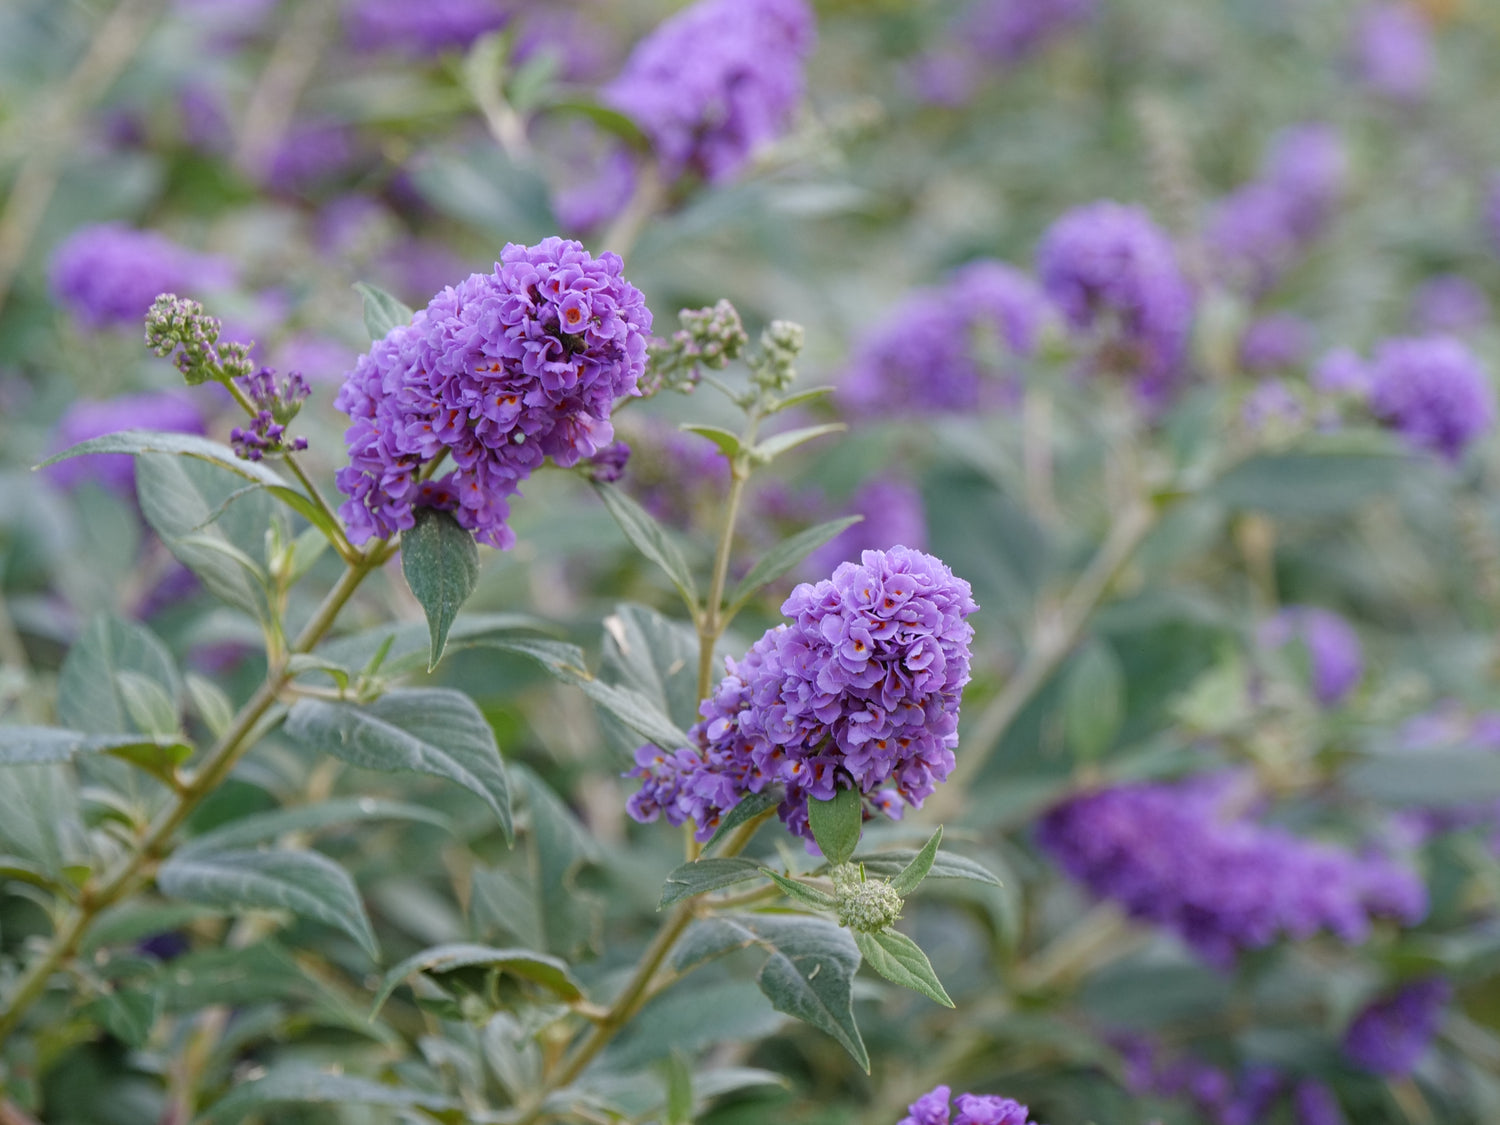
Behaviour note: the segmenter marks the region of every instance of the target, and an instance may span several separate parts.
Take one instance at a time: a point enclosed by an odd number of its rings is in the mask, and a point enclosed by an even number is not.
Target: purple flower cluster
[[[1483,365],[1465,344],[1449,336],[1390,338],[1378,346],[1371,363],[1369,405],[1377,419],[1400,434],[1412,447],[1433,452],[1450,461],[1457,462],[1471,443],[1488,432],[1495,423],[1495,396]]]
[[[227,260],[191,251],[156,232],[135,230],[113,222],[79,228],[57,247],[50,262],[50,287],[54,298],[88,328],[139,324],[158,295],[165,292],[197,292],[227,288],[235,283],[234,269]]]
[[[941,1085],[918,1099],[908,1107],[908,1114],[897,1125],[1034,1125],[1029,1116],[1028,1107],[1008,1098],[995,1095],[960,1094],[954,1100],[949,1086]]]
[[[1295,640],[1305,647],[1314,695],[1325,708],[1337,705],[1358,685],[1363,673],[1363,657],[1359,636],[1344,618],[1326,609],[1300,606],[1285,608],[1263,624],[1258,634],[1259,643],[1265,648],[1279,648]]]
[[[1028,276],[1005,264],[984,259],[956,270],[941,286],[915,291],[883,319],[883,326],[859,345],[838,388],[842,406],[857,415],[874,416],[968,412],[995,405],[1008,394],[1005,377],[1014,373],[1014,357],[1029,357],[1035,352],[1043,327],[1052,314],[1045,296]]]
[[[861,554],[865,549],[883,549],[899,545],[921,550],[927,546],[927,524],[921,493],[911,483],[892,477],[876,477],[863,484],[853,497],[848,513],[863,516],[862,521],[851,526],[808,556],[807,569],[813,573],[828,573],[841,562]]]
[[[600,451],[614,439],[610,416],[616,398],[634,393],[644,366],[651,316],[639,291],[622,277],[622,259],[609,252],[593,259],[579,243],[552,237],[532,247],[508,243],[493,273],[476,275],[437,294],[409,325],[398,326],[359,359],[335,401],[353,419],[345,437],[351,463],[337,474],[339,487],[350,497],[340,509],[355,543],[412,527],[415,506],[446,508],[483,543],[503,548],[513,544],[506,500],[547,456],[567,467]],[[423,479],[422,467],[446,456],[455,467],[439,479]]]
[[[451,50],[463,50],[479,37],[503,26],[508,18],[507,6],[497,0],[423,0],[419,4],[406,0],[356,0],[344,12],[345,28],[350,44],[359,50],[386,50],[416,57],[438,55]]]
[[[1343,1046],[1346,1057],[1357,1066],[1374,1074],[1398,1078],[1408,1076],[1416,1066],[1439,1027],[1445,1010],[1452,998],[1452,987],[1442,978],[1427,978],[1406,984],[1394,993],[1369,1004],[1359,1013],[1346,1031]]]
[[[1173,242],[1142,208],[1102,200],[1066,213],[1045,234],[1037,252],[1038,274],[1044,290],[1061,311],[1070,326],[1085,337],[1094,368],[1134,376],[1139,393],[1149,402],[1160,402],[1169,397],[1185,375],[1188,342],[1194,311],[1194,294],[1178,262]]]
[[[58,422],[52,445],[54,449],[61,450],[93,438],[133,428],[200,434],[205,432],[205,421],[196,401],[185,391],[175,390],[121,396],[107,400],[78,399],[71,404]],[[71,488],[86,480],[93,480],[113,491],[130,494],[134,487],[134,458],[124,454],[103,454],[57,462],[46,470],[61,487]]]
[[[1280,1071],[1265,1065],[1249,1065],[1236,1074],[1186,1055],[1171,1056],[1143,1036],[1128,1036],[1115,1041],[1121,1053],[1126,1087],[1135,1095],[1182,1099],[1192,1103],[1198,1114],[1215,1125],[1260,1125],[1269,1118],[1279,1101],[1289,1094],[1295,1125],[1345,1125],[1335,1094],[1325,1084],[1308,1078],[1293,1085]]]
[[[236,383],[257,411],[248,428],[236,427],[230,432],[231,444],[239,457],[258,462],[267,454],[302,451],[308,444],[306,437],[287,438],[285,427],[298,413],[310,390],[300,372],[294,371],[280,379],[272,368],[262,367],[255,373],[235,379]]]
[[[1282,829],[1261,824],[1230,807],[1237,800],[1235,775],[1218,775],[1174,783],[1127,784],[1076,797],[1051,810],[1039,824],[1038,841],[1062,868],[1098,896],[1114,900],[1133,917],[1168,928],[1213,965],[1230,966],[1241,951],[1262,948],[1282,938],[1304,939],[1326,929],[1350,944],[1364,941],[1376,916],[1414,924],[1427,911],[1425,888],[1414,875],[1385,858],[1357,856],[1336,847],[1307,841]]]
[[[803,94],[803,67],[815,44],[815,17],[804,0],[701,0],[665,21],[633,50],[621,74],[601,91],[603,101],[632,117],[649,137],[666,179],[675,180],[690,170],[715,183],[733,177],[757,150],[784,132]]]
[[[1436,276],[1423,283],[1412,296],[1411,318],[1414,328],[1421,333],[1467,332],[1481,327],[1490,321],[1491,313],[1490,303],[1484,291],[1474,282],[1460,275],[1446,274]]]
[[[632,817],[644,822],[663,814],[672,825],[695,821],[699,840],[710,837],[724,814],[746,795],[780,783],[786,790],[778,812],[791,831],[808,839],[807,801],[831,798],[838,788],[857,788],[877,810],[899,817],[902,801],[917,808],[953,768],[961,690],[968,680],[972,628],[965,619],[976,609],[969,585],[934,557],[902,546],[865,552],[860,563],[842,563],[828,580],[797,586],[781,609],[793,621],[769,629],[741,661],[728,661],[728,674],[700,708],[701,719],[689,732],[693,745],[668,753],[648,745],[637,752],[637,766],[627,774],[644,782],[627,806]]]
[[[1252,372],[1268,372],[1295,367],[1304,360],[1311,347],[1313,331],[1307,321],[1293,314],[1285,313],[1274,313],[1255,320],[1245,329],[1240,346],[1240,363],[1243,368]]]
[[[1273,141],[1257,178],[1216,203],[1207,217],[1205,239],[1214,271],[1223,283],[1257,296],[1265,292],[1301,257],[1307,246],[1324,232],[1345,191],[1348,174],[1348,160],[1342,140],[1332,127],[1318,123],[1306,123],[1283,130]]]
[[[1415,5],[1399,0],[1370,4],[1359,13],[1353,32],[1352,45],[1356,70],[1363,83],[1379,94],[1398,102],[1416,102],[1428,92],[1435,70],[1435,59],[1430,27],[1422,13]]]

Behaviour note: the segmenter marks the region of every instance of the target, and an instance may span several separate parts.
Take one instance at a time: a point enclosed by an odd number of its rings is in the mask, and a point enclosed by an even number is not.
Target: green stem
[[[53,973],[74,955],[98,915],[148,881],[161,859],[169,853],[171,838],[203,800],[222,781],[256,740],[252,736],[292,676],[283,663],[268,670],[264,683],[240,709],[229,728],[210,751],[204,765],[178,791],[175,802],[158,816],[134,849],[102,883],[84,886],[78,904],[54,935],[47,952],[22,975],[11,998],[9,1007],[0,1014],[0,1045],[15,1031],[27,1009],[42,995]],[[365,577],[389,555],[389,545],[383,541],[372,545],[341,577],[293,643],[291,653],[308,653],[322,638]]]
[[[722,611],[734,536],[744,491],[752,469],[747,454],[742,453],[732,461],[732,480],[727,501],[725,518],[718,543],[709,592],[698,625],[700,647],[697,688],[699,700],[707,698],[714,683],[714,651],[727,623]],[[741,440],[744,449],[753,447],[760,419],[758,412],[752,412]]]
[[[652,988],[653,980],[680,936],[697,915],[699,908],[689,899],[678,905],[643,953],[626,985],[608,1009],[526,1104],[512,1125],[534,1125],[542,1117],[545,1099],[573,1082],[594,1058],[658,991]],[[748,844],[767,816],[763,815],[746,822],[727,838],[720,854],[727,857],[739,854]]]
[[[927,817],[940,821],[952,814],[972,788],[1014,720],[1079,644],[1090,618],[1160,517],[1157,507],[1145,502],[1136,502],[1120,515],[1092,560],[1061,603],[1036,629],[1033,642],[1023,663],[998,696],[981,713],[964,740],[967,745],[949,779],[928,802]]]

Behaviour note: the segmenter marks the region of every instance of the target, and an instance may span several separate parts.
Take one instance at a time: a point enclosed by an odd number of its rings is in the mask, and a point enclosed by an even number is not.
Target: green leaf
[[[154,681],[172,700],[180,699],[182,688],[176,665],[164,644],[142,625],[106,616],[94,618],[67,655],[59,675],[57,719],[67,727],[92,734],[112,735],[138,728],[121,694],[119,673],[135,673]]]
[[[252,535],[262,540],[269,517],[269,505],[250,496],[215,519],[214,514],[238,487],[238,480],[221,467],[160,454],[148,454],[137,458],[136,485],[143,514],[174,556],[195,573],[213,595],[261,620],[268,616],[266,592],[268,576],[248,550],[262,548],[251,540]],[[238,518],[232,526],[229,522],[230,513]],[[239,530],[239,543],[230,535]]]
[[[809,826],[818,846],[829,863],[835,865],[846,863],[853,856],[858,845],[863,822],[863,799],[858,789],[839,789],[833,798],[825,800],[810,799],[808,803]]]
[[[362,296],[365,325],[372,341],[379,341],[395,328],[410,324],[414,316],[414,311],[390,293],[366,282],[357,282],[351,287]]]
[[[819,889],[799,881],[779,874],[768,868],[760,868],[761,873],[770,878],[792,899],[817,908],[827,910],[837,909],[838,900]]]
[[[722,839],[736,829],[758,816],[777,807],[781,800],[781,792],[775,789],[768,789],[760,792],[747,794],[725,814],[713,834],[703,847],[705,852],[711,849]]]
[[[900,896],[905,897],[914,891],[933,867],[943,833],[943,829],[940,825],[909,864],[901,870],[891,882],[892,889]]]
[[[760,873],[760,866],[752,860],[736,857],[726,858],[706,858],[681,865],[670,873],[666,879],[658,909],[667,907],[685,899],[756,878]]]
[[[800,391],[778,400],[770,412],[776,413],[799,406],[830,394],[836,389],[832,386],[817,386]]]
[[[21,870],[32,869],[45,875],[54,886],[65,887],[71,880],[70,871],[88,860],[85,830],[78,805],[76,776],[60,764],[37,764],[12,767],[0,776],[0,852],[17,861]]]
[[[264,1111],[265,1107],[286,1103],[305,1104],[377,1106],[395,1109],[421,1109],[437,1113],[461,1109],[461,1103],[443,1094],[384,1084],[370,1079],[348,1075],[336,1069],[322,1070],[303,1062],[276,1066],[256,1080],[240,1084],[196,1119],[205,1125],[238,1121],[249,1114]],[[263,1118],[274,1120],[276,1116],[262,1113]]]
[[[545,108],[552,112],[583,116],[602,129],[641,151],[649,150],[650,142],[637,123],[629,116],[599,102],[576,93],[547,101]]]
[[[886,979],[924,995],[942,1005],[952,1008],[953,1004],[933,970],[927,957],[914,941],[898,931],[888,929],[875,933],[855,932],[854,939],[867,964]]]
[[[153,760],[163,754],[176,757],[177,761],[184,761],[192,752],[191,747],[174,738],[157,739],[134,734],[97,735],[57,728],[30,726],[0,726],[0,766],[7,766],[69,761],[79,754],[110,753],[127,760],[135,760],[136,755]]]
[[[646,606],[622,602],[604,621],[604,635],[601,647],[600,677],[634,689],[652,702],[678,726],[688,728],[699,718],[696,675],[700,641],[691,623],[668,617]]]
[[[644,508],[618,488],[596,483],[595,489],[609,512],[631,543],[644,555],[663,569],[690,608],[696,613],[698,596],[695,582],[680,548],[670,535]]]
[[[123,987],[100,997],[87,1006],[86,1012],[111,1034],[127,1046],[139,1049],[147,1042],[160,1008],[160,996],[154,988]]]
[[[1125,709],[1124,671],[1118,658],[1105,642],[1097,641],[1089,645],[1072,661],[1063,686],[1063,720],[1067,741],[1078,761],[1095,762],[1112,746],[1123,724]]]
[[[390,676],[424,668],[430,652],[430,629],[424,622],[398,626],[386,625],[337,638],[319,647],[316,654],[333,664],[349,669],[368,668],[383,646],[388,646],[380,671]],[[460,614],[449,629],[448,644],[455,647],[462,641],[475,641],[517,631],[545,632],[549,625],[540,619],[523,614],[486,613],[482,614]]]
[[[531,981],[566,1001],[577,1001],[583,998],[583,991],[566,962],[547,954],[521,949],[504,949],[475,944],[455,943],[433,947],[407,958],[386,973],[376,994],[371,1014],[372,1020],[398,986],[408,977],[418,972],[439,976],[465,968],[482,967],[494,969]]]
[[[50,457],[35,467],[40,469],[69,458],[96,453],[132,454],[157,453],[185,456],[214,464],[246,480],[265,486],[287,487],[286,481],[263,462],[254,462],[239,458],[230,447],[197,435],[136,429],[128,429],[84,441]]]
[[[422,606],[428,621],[431,639],[428,671],[433,671],[441,657],[452,625],[462,605],[474,589],[478,575],[478,551],[472,534],[460,527],[452,513],[424,507],[415,513],[415,525],[401,534],[402,569],[410,589]]]
[[[180,725],[177,703],[157,681],[143,674],[128,670],[117,672],[117,686],[122,701],[133,723],[142,731],[158,738],[170,737],[179,733]]]
[[[194,709],[216,739],[222,737],[233,722],[234,705],[225,692],[211,681],[189,672],[183,679],[188,697]]]
[[[176,769],[191,757],[194,748],[180,740],[166,738],[146,743],[135,739],[129,745],[109,747],[105,752],[111,756],[126,762],[159,779],[169,786],[173,784],[176,777]]]
[[[1231,507],[1264,511],[1276,515],[1314,517],[1344,514],[1376,495],[1387,495],[1411,463],[1399,453],[1328,453],[1295,451],[1255,456],[1233,467],[1219,479],[1207,494]]]
[[[337,928],[353,938],[376,961],[380,955],[370,923],[353,881],[341,867],[320,853],[305,851],[255,851],[235,850],[209,853],[196,852],[174,855],[159,869],[156,882],[165,895],[185,901],[233,909],[283,909]]]
[[[848,426],[843,423],[829,423],[796,429],[772,436],[757,444],[753,452],[754,457],[763,464],[768,463],[780,455],[807,442],[823,436],[844,431]]]
[[[313,833],[326,828],[382,820],[403,820],[426,823],[450,831],[451,824],[447,817],[423,806],[371,797],[333,799],[317,804],[282,809],[240,817],[203,835],[192,838],[178,848],[176,854],[182,855],[238,849],[277,839],[289,833]]]
[[[1395,751],[1368,755],[1352,763],[1345,772],[1343,783],[1351,791],[1363,797],[1396,807],[1453,807],[1500,800],[1500,756],[1491,751],[1460,748],[1445,748],[1429,750]]]
[[[664,1125],[692,1125],[694,1104],[692,1072],[681,1052],[675,1050],[661,1062],[665,1099],[665,1110]]]
[[[740,437],[727,429],[710,425],[698,424],[683,424],[678,428],[683,431],[697,434],[713,442],[727,458],[731,461],[742,452],[743,446]]]
[[[295,741],[364,768],[388,771],[409,770],[453,780],[482,798],[496,814],[509,841],[513,835],[509,790],[493,730],[468,695],[449,689],[410,689],[393,691],[368,705],[303,698],[292,705],[284,732]]]
[[[749,931],[772,953],[758,976],[759,987],[776,1009],[819,1028],[835,1038],[868,1073],[870,1060],[854,1020],[852,1005],[852,982],[862,957],[850,934],[829,920],[790,915],[732,915],[732,921]]]
[[[1001,887],[1001,880],[977,862],[956,854],[938,850],[928,873],[929,878],[969,880]],[[855,856],[852,862],[863,865],[867,874],[895,879],[914,862],[920,853],[908,848]]]
[[[741,608],[763,587],[789,572],[810,553],[833,539],[845,529],[862,520],[864,516],[851,516],[829,521],[804,530],[779,543],[758,561],[737,585],[728,600],[728,613],[733,614]]]
[[[748,947],[757,941],[755,935],[743,927],[721,916],[710,916],[695,920],[673,950],[671,965],[675,972],[684,973],[708,961]]]

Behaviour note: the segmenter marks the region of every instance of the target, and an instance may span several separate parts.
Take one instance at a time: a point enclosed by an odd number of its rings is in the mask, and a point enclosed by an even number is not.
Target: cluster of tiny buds
[[[754,385],[760,390],[771,395],[783,395],[796,379],[795,363],[804,345],[804,330],[800,324],[784,320],[773,320],[761,334],[758,353],[749,360]]]
[[[885,930],[899,918],[904,904],[900,896],[888,881],[881,879],[867,879],[861,866],[853,864],[840,864],[831,869],[830,876],[834,884],[838,921],[841,926],[860,932],[873,933]]]
[[[146,316],[146,344],[156,355],[164,357],[172,354],[174,363],[190,385],[248,376],[254,369],[250,356],[250,345],[234,342],[219,343],[221,324],[219,320],[204,313],[202,304],[165,292],[156,298]]]
[[[695,387],[701,376],[700,368],[721,370],[744,353],[749,339],[737,310],[729,301],[722,299],[710,308],[680,310],[679,318],[682,327],[668,339],[653,339],[648,348],[649,364],[644,390],[648,395],[665,388],[687,394]]]
[[[299,452],[308,448],[306,437],[287,438],[284,425],[276,422],[270,410],[261,410],[256,414],[248,428],[235,427],[231,432],[231,444],[239,457],[246,460],[259,461],[267,454]]]

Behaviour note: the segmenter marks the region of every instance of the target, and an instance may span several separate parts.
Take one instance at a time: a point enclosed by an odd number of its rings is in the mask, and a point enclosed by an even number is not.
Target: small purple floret
[[[1006,1097],[963,1093],[952,1099],[950,1086],[940,1085],[908,1106],[908,1116],[902,1119],[897,1125],[1034,1125],[1029,1116],[1028,1107]],[[954,1108],[957,1116],[951,1115]]]
[[[1395,992],[1368,1005],[1352,1022],[1346,1033],[1343,1046],[1345,1055],[1356,1065],[1374,1074],[1396,1078],[1405,1077],[1412,1072],[1440,1026],[1445,1009],[1452,998],[1452,987],[1445,979],[1427,978],[1407,984]]]
[[[1484,367],[1465,344],[1448,336],[1386,339],[1377,349],[1371,364],[1370,408],[1378,420],[1399,433],[1413,447],[1433,452],[1452,462],[1458,461],[1469,446],[1492,429],[1495,419],[1495,396]]]

